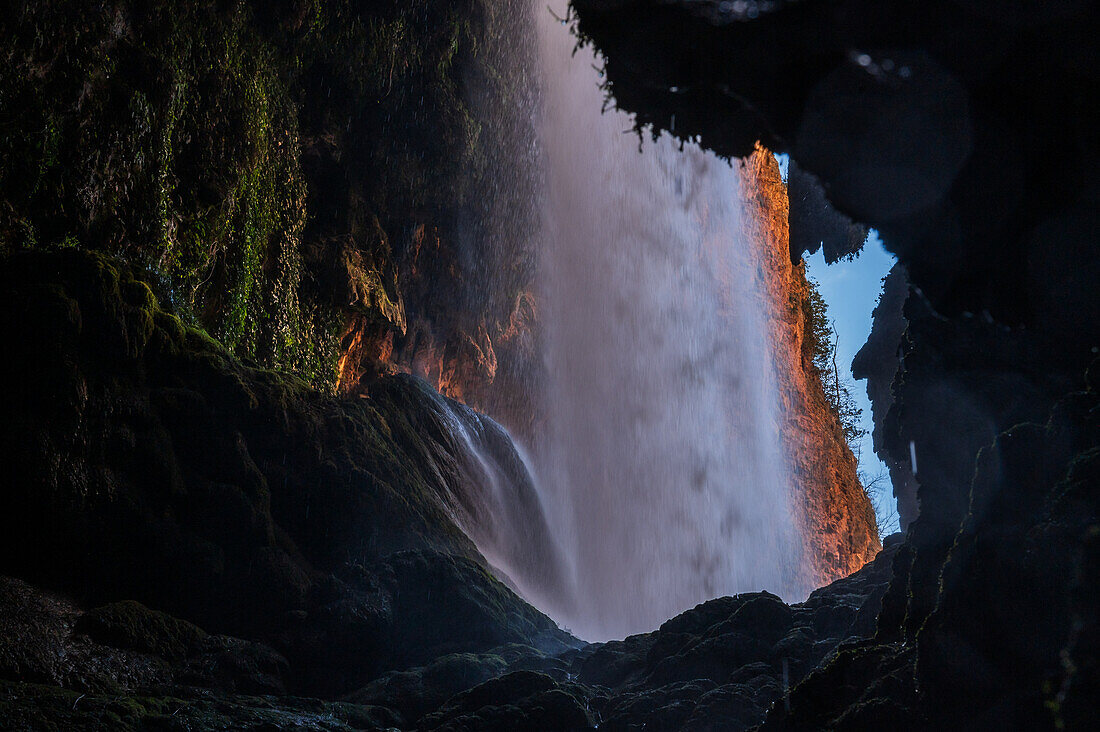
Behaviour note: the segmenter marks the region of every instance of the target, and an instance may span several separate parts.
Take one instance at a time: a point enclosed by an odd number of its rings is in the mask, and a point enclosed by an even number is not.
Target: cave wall
[[[886,441],[888,430],[886,419],[894,402],[893,383],[899,369],[900,350],[906,325],[902,309],[909,294],[909,287],[903,265],[895,264],[884,280],[881,295],[872,315],[872,329],[867,340],[853,360],[852,367],[853,378],[867,381],[867,394],[872,406],[872,432],[873,448],[887,466],[897,507],[900,528],[904,531],[918,515],[917,486],[913,470],[912,460],[905,460],[887,450]]]
[[[701,141],[722,155],[746,157],[758,140],[773,151],[790,153],[800,168],[818,179],[829,201],[854,220],[875,227],[940,313],[988,312],[1002,322],[1017,323],[1040,317],[1046,306],[1041,268],[1063,268],[1065,261],[1038,262],[1028,254],[1036,248],[1064,250],[1069,261],[1083,261],[1092,228],[1086,221],[1097,183],[1096,111],[1085,100],[1095,97],[1098,81],[1094,42],[1097,14],[1094,4],[1070,1],[1003,8],[1001,3],[976,0],[921,3],[838,0],[725,6],[718,2],[684,2],[576,0],[578,30],[605,54],[609,91],[619,106],[637,115],[638,125]],[[1073,275],[1061,269],[1050,278]]]
[[[618,105],[638,115],[638,125],[693,138],[726,155],[747,155],[757,140],[790,155],[841,213],[876,228],[907,274],[909,288],[897,288],[879,310],[872,342],[857,361],[874,398],[877,448],[916,492],[905,497],[911,522],[879,620],[879,641],[845,654],[792,696],[793,713],[776,712],[769,726],[798,729],[890,725],[921,729],[969,721],[976,726],[1038,728],[1086,720],[1096,680],[1090,621],[1096,611],[1080,602],[1089,585],[1075,574],[1099,506],[1082,492],[1095,454],[1094,391],[1085,377],[1100,344],[1098,301],[1090,292],[1096,276],[1097,111],[1083,100],[1096,96],[1096,4],[1072,2],[1006,6],[988,2],[872,3],[855,0],[734,5],[719,3],[576,0],[580,32],[606,54],[609,90]]]

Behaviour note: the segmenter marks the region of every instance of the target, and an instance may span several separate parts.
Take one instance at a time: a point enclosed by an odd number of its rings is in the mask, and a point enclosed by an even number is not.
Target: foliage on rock
[[[854,387],[849,379],[841,374],[836,358],[839,339],[834,323],[829,319],[828,306],[818,289],[816,281],[807,278],[808,287],[802,305],[805,338],[803,342],[803,361],[812,364],[830,409],[839,424],[848,445],[858,455],[859,442],[866,432],[861,425],[862,410],[858,405],[851,391]]]
[[[474,0],[454,4],[296,0],[280,3],[155,2],[135,6],[120,0],[101,4],[22,3],[0,21],[6,44],[0,94],[0,249],[73,245],[116,255],[157,275],[158,290],[182,318],[207,330],[239,356],[295,373],[320,388],[334,389],[341,338],[351,312],[365,310],[404,333],[394,316],[410,293],[422,317],[445,337],[460,327],[459,319],[507,319],[509,306],[529,273],[530,255],[489,241],[486,186],[500,178],[502,126],[516,123],[504,111],[529,92],[520,75],[504,64],[500,48],[514,19],[507,8]],[[412,235],[418,223],[434,224],[455,254],[417,263]],[[497,307],[476,300],[488,274],[507,273]],[[435,304],[420,291],[442,285],[459,293],[456,302]],[[407,283],[415,266],[434,268],[421,284]],[[518,184],[504,205],[518,207],[524,186]]]

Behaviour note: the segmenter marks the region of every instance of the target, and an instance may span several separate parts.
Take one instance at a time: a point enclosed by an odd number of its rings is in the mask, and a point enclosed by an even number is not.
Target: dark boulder
[[[138,274],[125,265],[87,252],[12,255],[0,273],[0,323],[10,346],[0,368],[5,382],[23,385],[0,396],[3,441],[9,447],[6,480],[0,491],[0,569],[93,605],[133,600],[215,632],[263,640],[287,655],[295,688],[326,694],[345,692],[387,670],[418,664],[447,653],[484,650],[513,641],[562,651],[571,641],[548,618],[533,610],[491,576],[474,546],[450,519],[452,497],[474,489],[455,468],[454,443],[418,430],[414,415],[432,411],[422,387],[410,377],[395,378],[372,399],[341,400],[322,396],[293,377],[249,367],[163,309]],[[113,605],[87,620],[89,632],[135,648],[182,653],[187,646],[157,615],[132,616],[135,605]]]

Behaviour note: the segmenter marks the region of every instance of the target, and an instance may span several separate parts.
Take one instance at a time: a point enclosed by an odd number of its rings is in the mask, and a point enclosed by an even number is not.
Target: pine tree
[[[808,356],[811,363],[818,376],[831,411],[837,419],[845,439],[854,453],[858,453],[860,440],[867,433],[861,426],[862,409],[858,405],[852,393],[852,382],[841,375],[836,357],[839,335],[828,315],[828,306],[818,290],[816,281],[808,278],[808,291],[804,306],[804,320],[806,324],[806,336],[804,340],[804,356]]]

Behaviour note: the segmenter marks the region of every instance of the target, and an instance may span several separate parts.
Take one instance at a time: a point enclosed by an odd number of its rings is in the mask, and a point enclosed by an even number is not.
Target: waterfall
[[[575,37],[541,2],[536,7],[543,94],[537,122],[544,156],[546,186],[539,290],[547,377],[543,398],[545,423],[534,455],[550,523],[569,565],[576,597],[550,612],[585,639],[603,639],[652,629],[679,612],[718,595],[765,589],[793,599],[802,591],[796,578],[799,542],[788,504],[789,480],[780,444],[773,361],[765,330],[765,302],[742,224],[740,170],[711,154],[666,137],[640,144],[628,116],[612,109],[603,114],[598,61],[587,48],[574,52]],[[567,3],[558,0],[552,10],[564,17]]]
[[[529,466],[530,461],[504,428],[493,420],[456,401],[441,395],[418,378],[409,381],[425,398],[423,404],[435,418],[435,424],[425,428],[449,444],[447,453],[451,459],[435,465],[440,482],[447,490],[446,499],[455,522],[473,542],[498,577],[530,602],[541,607],[553,606],[563,610],[569,609],[574,592],[564,571],[565,565],[557,539],[548,523],[539,490]]]
[[[566,14],[566,0],[554,0],[552,9],[536,1],[538,101],[528,110],[538,138],[538,154],[513,161],[521,178],[531,164],[542,191],[531,196],[539,211],[537,298],[542,362],[530,401],[538,405],[528,457],[513,448],[502,426],[442,397],[438,411],[456,441],[462,483],[452,495],[457,520],[497,572],[530,601],[587,641],[652,630],[677,613],[716,596],[766,589],[791,600],[801,599],[800,540],[789,507],[790,483],[778,425],[775,368],[766,330],[766,299],[744,219],[741,170],[709,153],[666,137],[641,143],[627,114],[604,108],[597,59],[589,49],[574,50],[575,38],[560,18]],[[517,64],[532,49],[517,38]],[[512,195],[499,180],[488,197]],[[515,232],[508,219],[492,225]],[[523,148],[504,140],[500,149]]]

